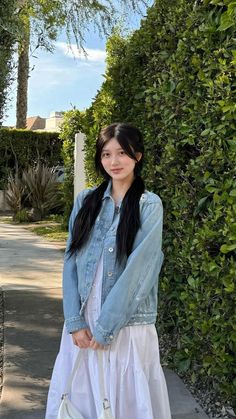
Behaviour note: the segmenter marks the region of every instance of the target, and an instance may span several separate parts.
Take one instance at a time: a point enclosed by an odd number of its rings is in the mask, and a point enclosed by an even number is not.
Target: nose
[[[111,164],[112,166],[116,166],[118,162],[118,157],[116,156],[112,156],[111,159]]]

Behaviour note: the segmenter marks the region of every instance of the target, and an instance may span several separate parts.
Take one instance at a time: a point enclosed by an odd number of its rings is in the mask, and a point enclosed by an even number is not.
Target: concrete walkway
[[[63,254],[56,246],[29,232],[21,226],[0,224],[0,285],[4,295],[4,356],[3,387],[0,405],[0,418],[7,419],[44,419],[46,399],[52,369],[59,346],[60,338],[63,322],[61,294],[61,275],[63,259]],[[183,383],[175,373],[164,368],[168,389],[173,419],[208,419],[205,414],[185,387]]]

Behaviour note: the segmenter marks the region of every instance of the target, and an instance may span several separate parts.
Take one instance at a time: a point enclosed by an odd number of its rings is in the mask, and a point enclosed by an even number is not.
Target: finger
[[[88,348],[90,344],[90,341],[84,340],[81,342],[84,348]]]
[[[81,344],[82,343],[75,340],[74,344],[76,344],[74,345],[80,348],[82,347]]]
[[[89,344],[89,345],[92,349],[95,343],[92,339]]]
[[[102,344],[96,343],[96,349],[98,349],[103,350],[104,346]]]
[[[94,349],[96,348],[95,343],[91,344],[90,342],[90,346],[93,350]]]
[[[105,349],[105,346],[95,341],[93,337],[92,340],[90,342],[90,347],[93,349],[97,349],[95,350],[99,349],[103,349],[101,350]]]
[[[78,346],[79,343],[75,340],[77,339],[74,339],[73,342],[74,345]]]
[[[86,333],[89,338],[89,340],[91,340],[93,336],[92,335],[91,331],[88,329],[87,328]]]
[[[86,348],[87,346],[85,341],[84,343],[84,341],[80,339],[81,340],[76,340],[76,338],[74,344],[80,348]]]
[[[90,339],[86,337],[87,338],[82,339],[84,340],[82,341],[88,345],[90,344],[91,340]]]
[[[95,342],[91,344],[90,342],[90,347],[95,350],[97,349],[97,343]]]
[[[87,347],[88,346],[83,343],[79,343],[81,344],[77,345],[81,348],[86,349]]]

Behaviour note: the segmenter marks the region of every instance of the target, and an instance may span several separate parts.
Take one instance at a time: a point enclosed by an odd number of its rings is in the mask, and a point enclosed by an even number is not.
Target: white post
[[[86,186],[85,172],[84,163],[84,154],[85,156],[84,149],[85,135],[80,132],[75,135],[74,161],[74,200],[80,191],[82,191]]]
[[[0,190],[0,211],[7,211],[11,209],[7,204],[6,202],[5,193],[6,193],[5,190]]]

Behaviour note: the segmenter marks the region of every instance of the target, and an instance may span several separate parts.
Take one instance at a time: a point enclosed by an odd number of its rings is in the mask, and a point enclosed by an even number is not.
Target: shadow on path
[[[4,292],[4,377],[0,417],[5,419],[24,418],[38,418],[43,419],[49,382],[56,355],[59,349],[59,344],[63,323],[61,293],[61,289],[56,289],[38,290],[8,291]]]

